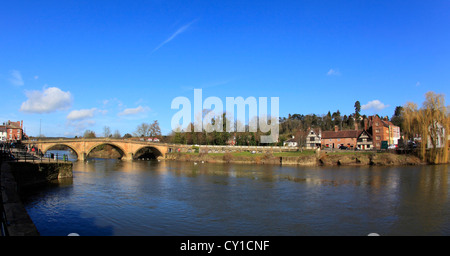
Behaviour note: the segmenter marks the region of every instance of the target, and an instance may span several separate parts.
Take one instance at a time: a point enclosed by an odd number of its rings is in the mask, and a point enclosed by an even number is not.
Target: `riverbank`
[[[38,236],[39,232],[31,219],[22,203],[18,191],[18,187],[21,185],[17,183],[15,178],[11,167],[8,162],[0,162],[0,183],[2,188],[1,203],[5,212],[4,212],[7,223],[6,227],[7,233],[4,235],[13,236]]]
[[[382,166],[409,165],[419,165],[426,164],[416,156],[408,154],[398,154],[387,152],[383,152],[379,153],[375,152],[346,151],[340,152],[329,152],[300,151],[296,152],[267,153],[253,154],[250,152],[226,153],[210,153],[206,154],[196,153],[172,153],[166,154],[166,159],[170,160],[200,162],[221,163],[259,164],[270,164],[287,165],[308,166],[365,166],[369,165]]]
[[[90,152],[89,157],[96,158],[118,159],[121,157],[121,153],[119,152],[113,147],[109,145],[101,145]]]
[[[2,188],[0,200],[6,221],[5,231],[7,236],[38,236],[39,232],[27,212],[20,199],[20,195],[24,190],[33,189],[37,186],[45,185],[57,181],[73,178],[73,162],[36,162],[14,161],[0,161],[0,183]]]

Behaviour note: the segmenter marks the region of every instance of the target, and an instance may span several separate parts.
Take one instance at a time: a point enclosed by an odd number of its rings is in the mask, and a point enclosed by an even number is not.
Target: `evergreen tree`
[[[360,114],[361,106],[359,101],[356,101],[354,106],[355,108],[355,116],[356,120],[359,120]]]

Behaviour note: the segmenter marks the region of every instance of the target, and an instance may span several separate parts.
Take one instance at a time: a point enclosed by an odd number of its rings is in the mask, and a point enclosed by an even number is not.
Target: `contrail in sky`
[[[180,34],[187,30],[193,23],[197,21],[197,18],[189,23],[181,27],[167,39],[158,46],[152,51],[152,53],[156,51],[163,46],[172,40]]]

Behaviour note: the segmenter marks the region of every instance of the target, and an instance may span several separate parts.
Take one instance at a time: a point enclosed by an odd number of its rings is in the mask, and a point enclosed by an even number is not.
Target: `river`
[[[64,236],[70,233],[77,233],[83,236],[186,235],[251,235],[271,235],[275,236],[288,235],[349,235],[364,236],[370,233],[385,235],[450,235],[449,166],[365,167],[303,167],[267,165],[220,164],[166,161],[134,161],[130,162],[110,159],[90,159],[86,162],[74,162],[72,179],[25,194],[23,200],[28,213],[42,235]]]

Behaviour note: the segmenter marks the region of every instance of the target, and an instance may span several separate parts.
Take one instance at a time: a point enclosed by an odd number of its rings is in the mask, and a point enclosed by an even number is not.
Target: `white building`
[[[401,139],[400,132],[400,127],[396,126],[389,126],[390,130],[391,130],[392,144],[394,145],[398,145],[398,140]]]
[[[311,127],[308,131],[306,138],[306,144],[305,142],[306,148],[307,149],[313,149],[320,148],[321,146],[321,129],[311,129]]]
[[[373,143],[371,134],[368,131],[364,130],[363,130],[358,137],[356,146],[358,150],[372,150],[373,148]]]
[[[298,142],[295,139],[293,135],[292,138],[283,142],[283,146],[293,147],[297,147],[298,146]]]
[[[0,141],[3,142],[7,140],[7,131],[5,126],[0,126]]]

